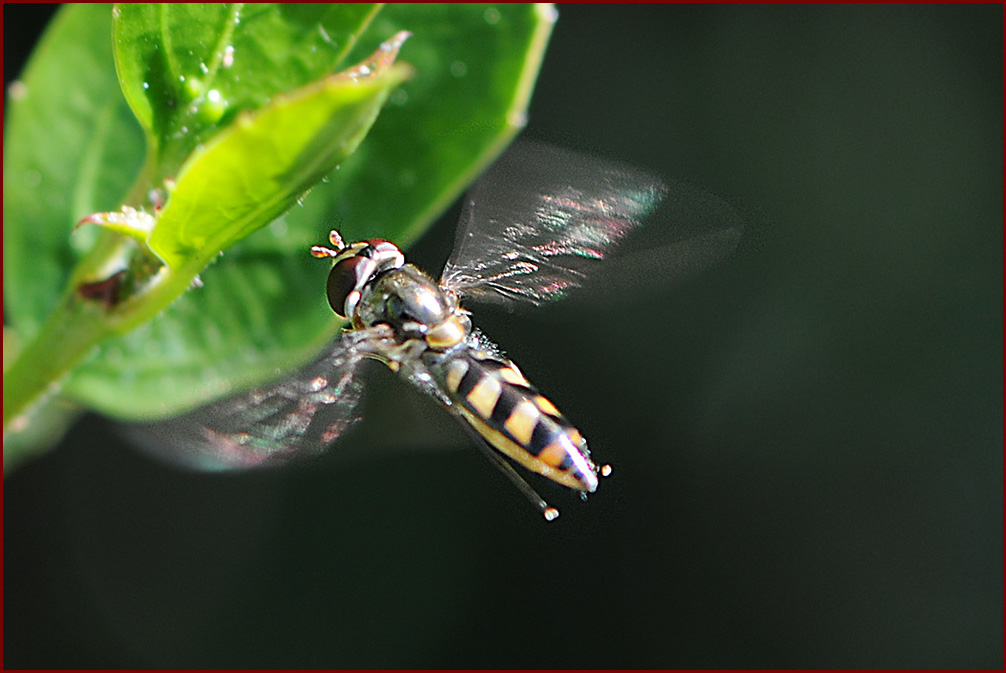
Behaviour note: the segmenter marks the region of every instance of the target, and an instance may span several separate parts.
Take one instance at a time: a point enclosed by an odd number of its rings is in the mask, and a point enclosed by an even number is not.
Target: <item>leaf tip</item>
[[[75,232],[83,226],[89,224],[97,225],[128,236],[144,243],[154,227],[156,219],[148,213],[124,205],[120,211],[94,213],[83,218],[75,224],[72,231]]]
[[[398,32],[390,39],[382,43],[374,53],[366,60],[336,75],[337,78],[355,81],[377,77],[386,72],[395,61],[402,46],[413,33],[404,30]]]

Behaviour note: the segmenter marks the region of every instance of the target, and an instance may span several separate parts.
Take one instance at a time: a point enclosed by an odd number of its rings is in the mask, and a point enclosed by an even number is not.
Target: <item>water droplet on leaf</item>
[[[403,88],[398,88],[390,94],[389,100],[392,104],[401,106],[407,102],[408,98],[408,94]]]
[[[198,116],[201,121],[211,124],[219,121],[228,107],[228,103],[217,89],[212,89],[206,93],[205,99],[200,102],[198,106]]]
[[[202,82],[199,78],[193,77],[186,78],[184,76],[180,77],[183,84],[183,89],[188,99],[193,100],[197,98],[202,94],[204,86]]]

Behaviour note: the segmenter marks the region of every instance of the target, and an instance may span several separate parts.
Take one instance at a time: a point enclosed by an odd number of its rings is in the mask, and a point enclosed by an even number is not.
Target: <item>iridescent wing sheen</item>
[[[358,420],[357,408],[362,387],[357,375],[357,366],[363,356],[354,339],[344,336],[332,343],[323,355],[297,372],[268,385],[217,401],[168,420],[130,425],[126,431],[141,446],[158,457],[193,468],[206,470],[237,469],[280,463],[321,454],[333,442]]]
[[[668,280],[723,256],[735,246],[740,234],[740,219],[732,209],[717,198],[680,183],[668,183],[636,168],[533,142],[518,141],[495,163],[466,195],[456,235],[455,248],[443,271],[440,285],[470,300],[509,305],[524,303],[539,305],[563,297],[580,286],[610,290],[656,281]],[[647,219],[652,219],[645,242],[635,233],[627,250],[621,243]],[[616,263],[597,264],[611,257]]]

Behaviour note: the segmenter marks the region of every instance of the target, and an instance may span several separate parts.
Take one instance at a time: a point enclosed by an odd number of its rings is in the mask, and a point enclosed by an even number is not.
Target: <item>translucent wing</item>
[[[607,289],[632,287],[640,281],[669,280],[724,255],[735,246],[740,234],[739,216],[719,199],[682,184],[667,183],[640,169],[533,142],[521,141],[513,145],[467,194],[456,234],[455,247],[441,277],[441,285],[471,300],[510,305],[522,302],[538,305],[563,297],[582,285]],[[623,240],[656,212],[662,200],[669,202],[656,217],[649,236],[616,255],[617,264],[605,263],[602,275],[597,273],[598,262],[612,256]]]
[[[164,421],[130,425],[126,431],[140,445],[159,457],[197,469],[238,469],[287,462],[296,458],[319,455],[358,419],[356,412],[362,388],[357,376],[357,366],[364,354],[357,348],[359,340],[347,335],[333,342],[323,355],[296,373],[266,386],[220,400]]]

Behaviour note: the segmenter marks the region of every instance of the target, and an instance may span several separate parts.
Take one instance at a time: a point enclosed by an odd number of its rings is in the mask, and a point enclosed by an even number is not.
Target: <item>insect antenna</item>
[[[329,234],[329,241],[333,248],[316,245],[311,247],[310,251],[312,255],[317,258],[336,257],[346,248],[344,241],[337,230],[331,230]]]

